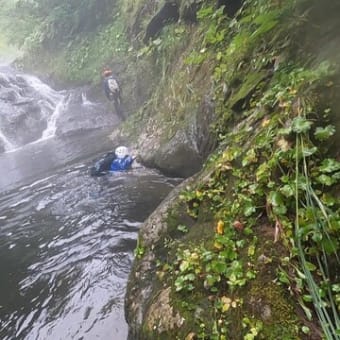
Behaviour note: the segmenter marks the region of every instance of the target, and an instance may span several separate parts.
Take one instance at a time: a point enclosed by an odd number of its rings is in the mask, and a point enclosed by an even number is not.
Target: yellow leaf
[[[224,234],[224,222],[221,220],[219,220],[217,224],[216,231],[217,234],[222,235]]]
[[[261,124],[262,127],[265,127],[269,125],[270,121],[270,119],[266,118],[264,118]]]
[[[220,250],[223,248],[223,245],[220,243],[216,241],[215,240],[214,247],[215,249]]]
[[[230,306],[230,304],[223,304],[222,308],[222,312],[227,312],[229,310]]]
[[[201,191],[198,190],[197,189],[195,193],[197,198],[201,198],[203,194]]]
[[[232,301],[231,299],[225,296],[224,295],[221,299],[222,305],[222,312],[227,312],[230,308]]]

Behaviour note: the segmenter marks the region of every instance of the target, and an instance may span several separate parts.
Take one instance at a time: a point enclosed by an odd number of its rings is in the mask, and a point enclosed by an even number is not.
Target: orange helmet
[[[113,75],[112,74],[112,70],[107,68],[103,70],[102,75],[105,77]]]

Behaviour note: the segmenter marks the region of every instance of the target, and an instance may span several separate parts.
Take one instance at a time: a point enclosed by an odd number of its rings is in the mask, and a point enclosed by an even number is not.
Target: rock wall
[[[186,177],[196,174],[176,189],[169,196],[141,227],[135,261],[130,275],[126,298],[126,318],[130,327],[130,339],[286,339],[321,339],[325,330],[318,321],[311,304],[302,302],[302,292],[308,293],[308,285],[292,277],[299,276],[286,261],[299,267],[298,260],[292,253],[289,243],[293,241],[294,216],[293,197],[286,194],[283,211],[273,188],[284,171],[293,172],[290,163],[295,146],[293,132],[299,134],[294,123],[302,112],[308,117],[315,115],[313,124],[325,125],[332,121],[337,125],[337,95],[339,69],[333,53],[339,36],[337,28],[340,8],[334,1],[328,0],[329,15],[321,15],[320,3],[275,1],[255,4],[246,3],[235,20],[218,18],[223,25],[219,27],[222,38],[211,24],[215,17],[211,13],[210,22],[202,20],[192,35],[191,49],[201,47],[199,57],[207,47],[211,53],[197,67],[180,62],[167,68],[167,81],[159,87],[155,108],[150,101],[138,117],[142,130],[136,130],[136,122],[115,134],[114,138],[128,141],[133,133],[137,136],[133,145],[138,149],[145,164],[158,168],[170,175]],[[339,144],[332,132],[332,136],[327,145],[315,144],[328,157],[337,155],[334,146]],[[197,92],[195,98],[182,96],[185,92],[183,83]],[[184,102],[168,95],[175,87]],[[181,49],[181,55],[189,56],[188,49]],[[199,25],[203,25],[206,35],[200,31]],[[186,67],[190,69],[189,75],[184,76]],[[284,127],[290,131],[282,134]],[[335,283],[339,276],[334,274]],[[278,158],[271,158],[277,152]]]

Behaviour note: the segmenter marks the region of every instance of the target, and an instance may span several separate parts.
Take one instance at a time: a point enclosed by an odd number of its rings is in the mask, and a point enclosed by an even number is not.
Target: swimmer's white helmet
[[[115,154],[117,158],[122,158],[126,157],[129,153],[129,151],[127,147],[123,146],[120,146],[115,149]]]

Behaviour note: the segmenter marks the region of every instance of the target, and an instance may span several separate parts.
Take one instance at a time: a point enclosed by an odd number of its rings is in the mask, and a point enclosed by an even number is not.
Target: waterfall
[[[93,103],[87,99],[87,97],[85,93],[83,91],[81,94],[82,104],[85,105],[93,105]]]
[[[43,140],[55,136],[55,133],[57,128],[56,124],[57,120],[61,113],[65,111],[66,108],[68,103],[68,99],[62,98],[57,104],[51,116],[49,117],[47,121],[47,125],[46,129],[42,132],[42,136],[40,140]]]
[[[62,93],[54,90],[46,84],[36,77],[31,75],[22,75],[22,77],[32,88],[36,90],[36,92],[42,94],[44,97],[44,99],[48,99],[52,102],[54,103],[58,102],[63,95]]]
[[[115,125],[117,122],[117,117],[107,112],[107,107],[99,103],[92,102],[87,98],[84,88],[75,88],[61,91],[55,90],[34,76],[20,73],[9,67],[0,67],[0,153],[17,150],[26,145],[39,142],[56,136],[69,135],[76,132],[95,129]]]

